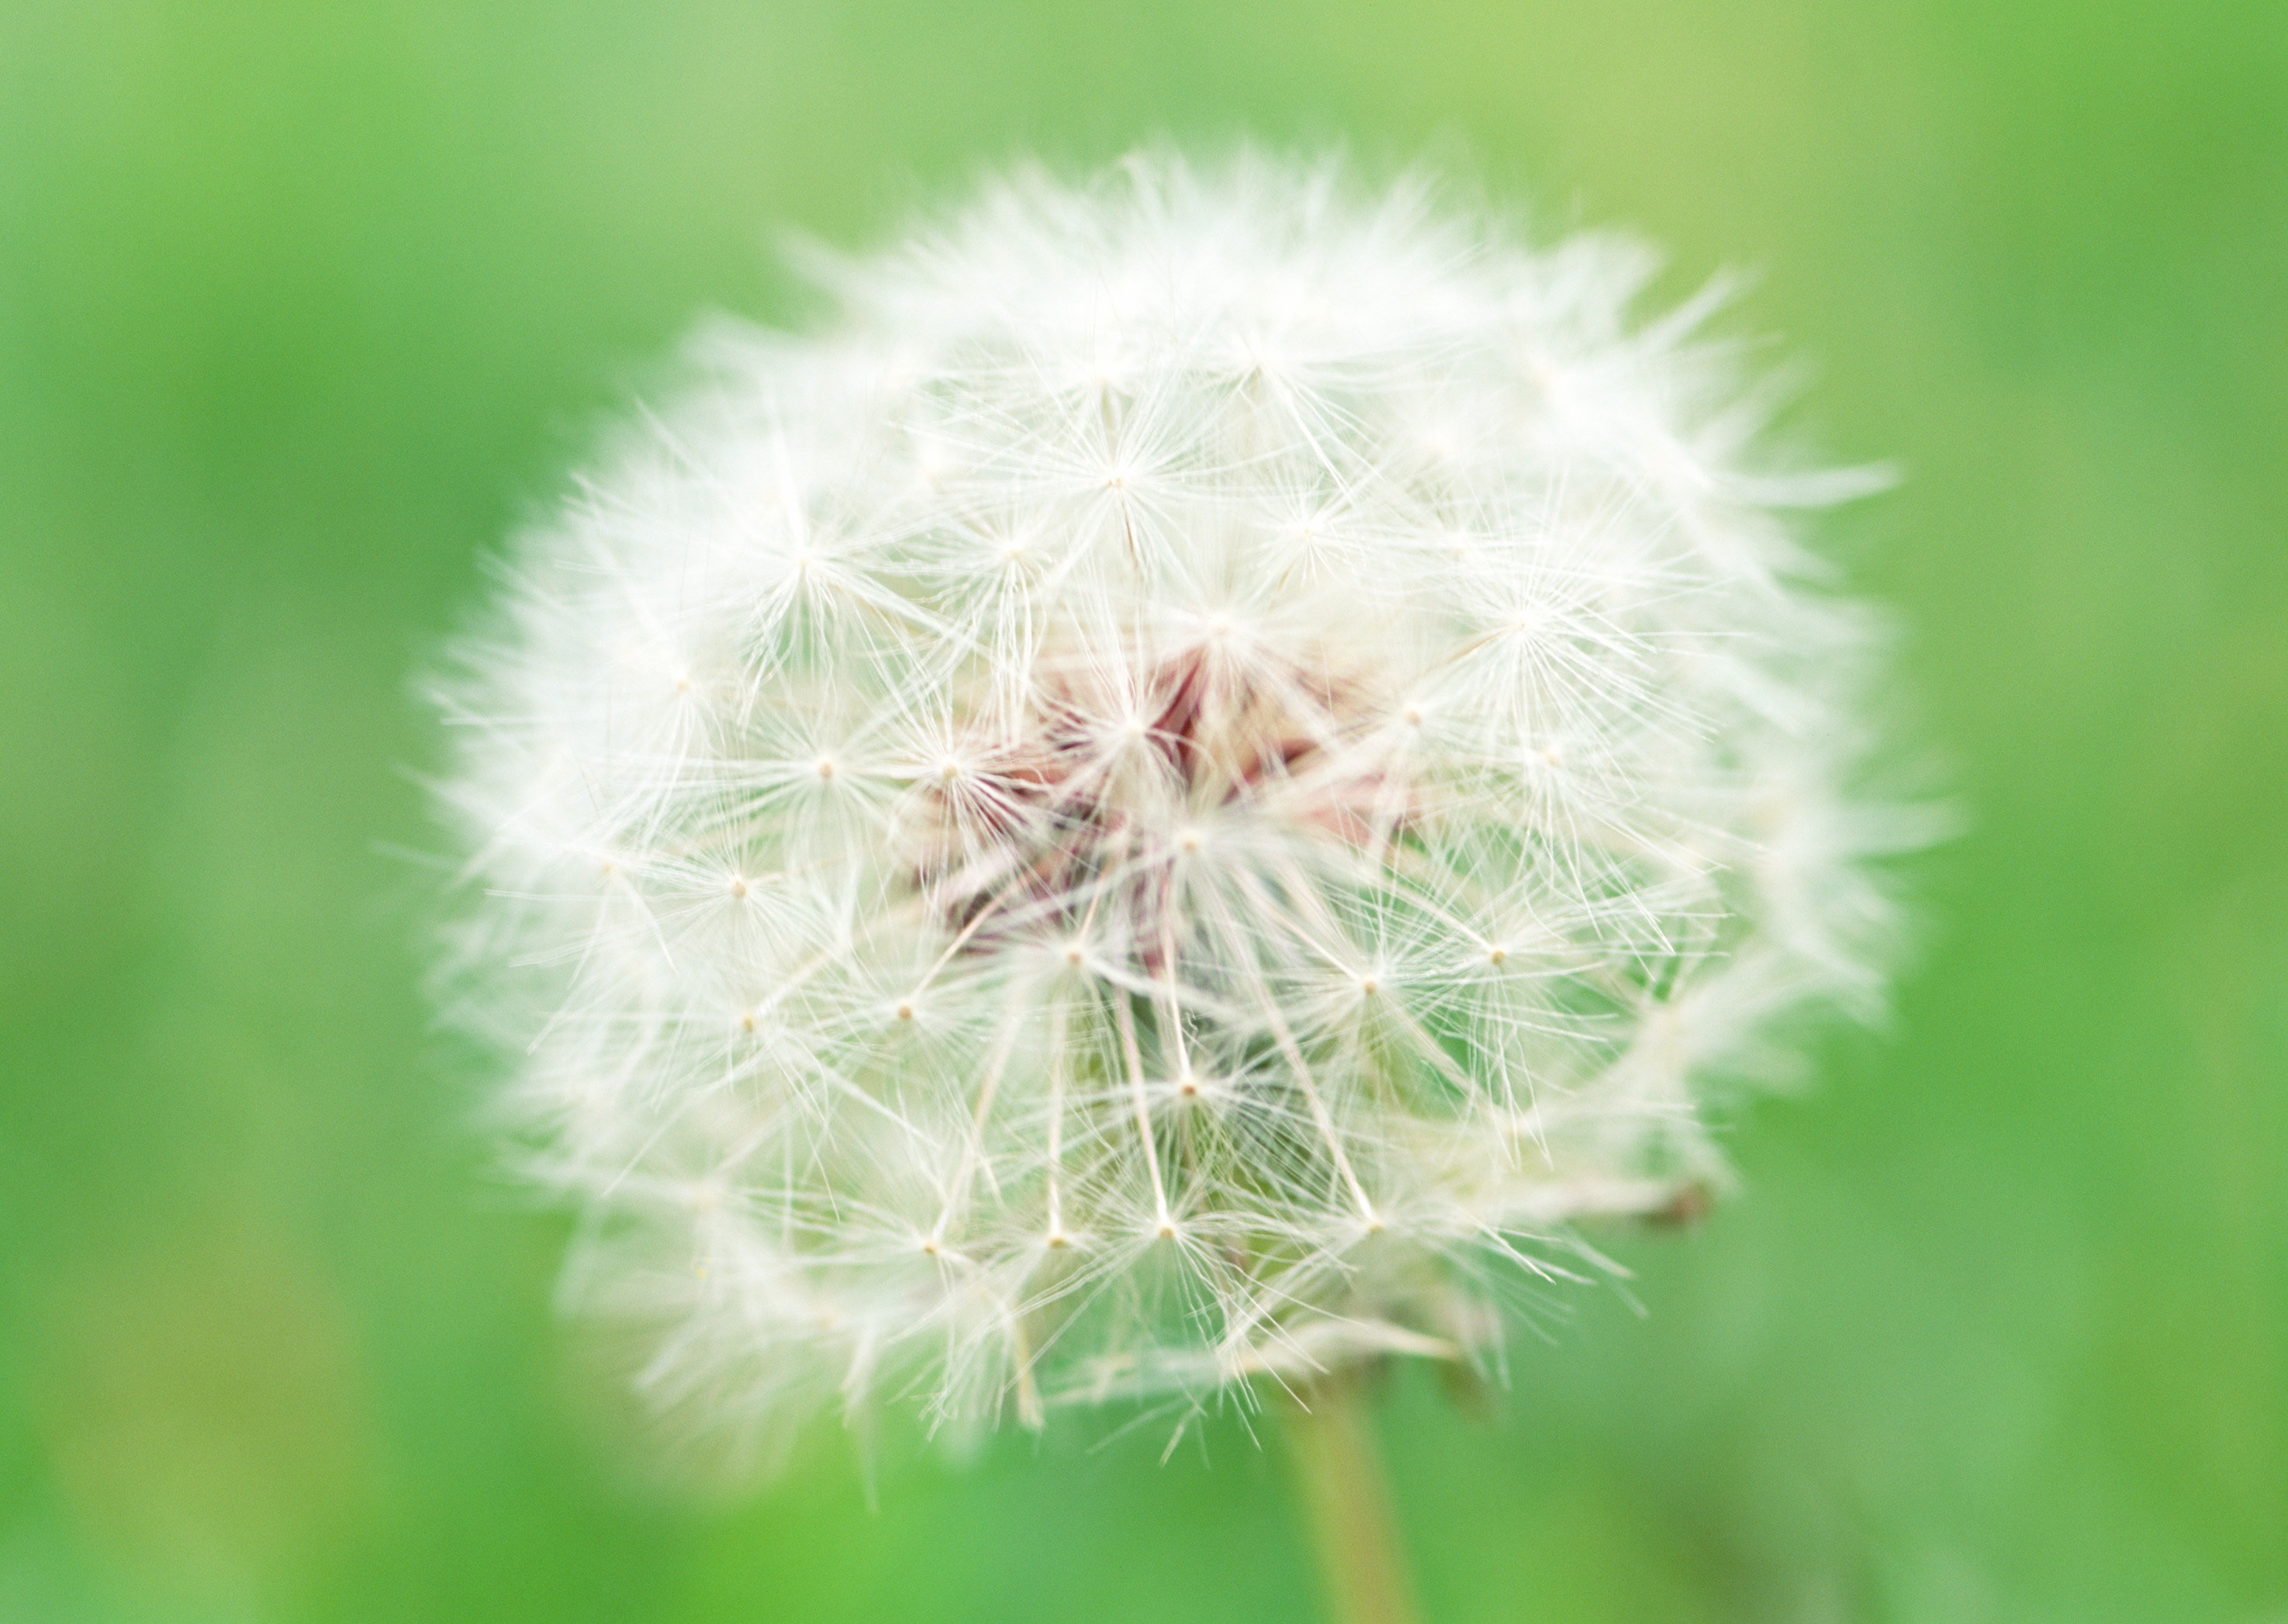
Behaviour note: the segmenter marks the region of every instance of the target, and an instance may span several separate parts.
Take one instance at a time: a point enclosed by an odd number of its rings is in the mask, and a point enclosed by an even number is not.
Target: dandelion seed
[[[1792,1011],[1874,994],[1887,911],[1862,860],[1886,840],[1885,815],[1843,793],[1862,735],[1847,706],[1870,622],[1813,585],[1782,509],[1846,486],[1744,465],[1738,384],[1686,315],[1636,324],[1648,257],[1599,234],[1539,248],[1411,183],[1373,195],[1331,167],[1250,158],[1210,171],[1148,156],[1078,186],[1023,172],[906,244],[834,273],[840,315],[807,337],[716,328],[700,344],[705,381],[614,454],[578,500],[521,542],[512,586],[446,701],[462,741],[444,796],[467,841],[475,899],[454,938],[463,1013],[518,1057],[511,1093],[535,1175],[588,1214],[574,1293],[658,1329],[649,1391],[756,1429],[877,1394],[919,1394],[934,1420],[1039,1419],[1060,1405],[1310,1374],[1396,1349],[1469,1358],[1498,1335],[1501,1299],[1560,1276],[1574,1221],[1687,1211],[1723,1176],[1701,1106],[1708,1080],[1775,1065]]]

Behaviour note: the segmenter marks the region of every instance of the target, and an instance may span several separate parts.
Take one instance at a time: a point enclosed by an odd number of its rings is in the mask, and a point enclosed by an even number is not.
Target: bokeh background
[[[494,1181],[471,1121],[482,1068],[428,1028],[417,986],[433,847],[416,776],[437,744],[408,678],[483,589],[478,564],[707,307],[782,316],[799,306],[771,231],[872,241],[917,197],[1020,148],[1087,162],[1155,131],[1458,156],[1543,222],[1631,226],[1671,247],[1671,294],[1730,264],[1763,273],[1729,321],[1817,369],[1793,426],[1840,459],[1896,458],[1905,484],[1831,525],[1828,546],[1906,625],[1898,685],[1973,822],[1910,870],[1929,928],[1887,1038],[1837,1034],[1813,1091],[1756,1105],[1732,1135],[1748,1190],[1693,1234],[1623,1246],[1638,1278],[1515,1343],[1511,1390],[1490,1414],[1458,1414],[1423,1372],[1393,1382],[1382,1412],[1394,1473],[1434,1620],[1927,1621],[2288,1620],[2288,7],[2190,0],[7,0],[0,5],[0,1620],[1307,1620],[1316,1604],[1279,1460],[1227,1417],[1159,1463],[1163,1437],[1003,1438],[957,1462],[889,1428],[869,1456],[830,1423],[769,1492],[702,1500],[664,1490],[549,1296],[565,1224]]]

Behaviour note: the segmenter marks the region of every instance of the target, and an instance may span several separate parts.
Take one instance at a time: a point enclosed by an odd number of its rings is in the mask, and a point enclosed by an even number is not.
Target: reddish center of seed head
[[[1104,938],[1148,977],[1163,974],[1168,945],[1186,931],[1167,912],[1180,906],[1180,868],[1235,836],[1251,850],[1276,851],[1281,842],[1328,844],[1364,855],[1387,845],[1412,811],[1391,751],[1376,741],[1384,718],[1362,680],[1257,654],[1243,661],[1222,656],[1212,646],[1189,646],[1124,669],[1050,661],[1038,669],[1034,697],[1013,727],[980,723],[960,772],[924,776],[907,823],[914,877],[927,903],[969,952],[995,951],[1015,939]]]

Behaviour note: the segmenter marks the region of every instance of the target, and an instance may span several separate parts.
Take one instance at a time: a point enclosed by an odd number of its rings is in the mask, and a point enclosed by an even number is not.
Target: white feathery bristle
[[[444,698],[460,742],[444,796],[473,855],[452,958],[458,1011],[516,1056],[511,1104],[531,1171],[586,1216],[567,1282],[577,1301],[652,1327],[646,1388],[719,1422],[772,1429],[825,1403],[910,1394],[935,1421],[1038,1420],[1059,1402],[1216,1390],[1389,1351],[1476,1356],[1498,1335],[1505,1285],[1556,1274],[1577,1220],[1683,1209],[1722,1176],[1701,1110],[1709,1080],[1784,1065],[1792,1012],[1879,995],[1888,911],[1863,863],[1896,821],[1843,794],[1863,733],[1844,707],[1871,639],[1867,615],[1815,589],[1784,511],[1852,492],[1854,481],[1753,466],[1750,396],[1697,327],[1707,307],[1635,321],[1648,256],[1602,234],[1539,248],[1417,183],[1370,194],[1334,165],[1251,156],[1210,170],[1148,154],[1084,186],[1021,171],[896,249],[830,273],[839,315],[807,337],[716,327],[698,345],[704,380],[641,427],[517,553],[497,619]]]

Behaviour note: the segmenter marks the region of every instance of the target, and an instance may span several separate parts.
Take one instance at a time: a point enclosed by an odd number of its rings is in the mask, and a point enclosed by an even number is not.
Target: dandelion
[[[1568,1272],[1581,1221],[1677,1212],[1724,1180],[1703,1107],[1712,1084],[1781,1066],[1796,1011],[1875,999],[1887,909],[1862,863],[1891,824],[1844,794],[1863,737],[1847,705],[1869,621],[1824,590],[1788,518],[1854,485],[1757,460],[1758,406],[1701,325],[1713,300],[1638,321],[1649,257],[1604,234],[1537,248],[1418,181],[1370,193],[1336,166],[1248,157],[1212,170],[1148,155],[1079,186],[1022,171],[892,250],[824,271],[838,313],[806,337],[716,326],[698,344],[702,381],[640,429],[515,552],[497,616],[445,701],[462,741],[445,792],[479,890],[454,939],[462,1010],[517,1055],[509,1102],[533,1173],[584,1215],[568,1291],[653,1332],[645,1389],[733,1427],[772,1434],[820,1406],[910,1398],[935,1423],[1042,1422],[1058,1406],[1159,1394],[1192,1405],[1259,1379],[1299,1385],[1378,1354],[1493,1359],[1508,1298]]]

